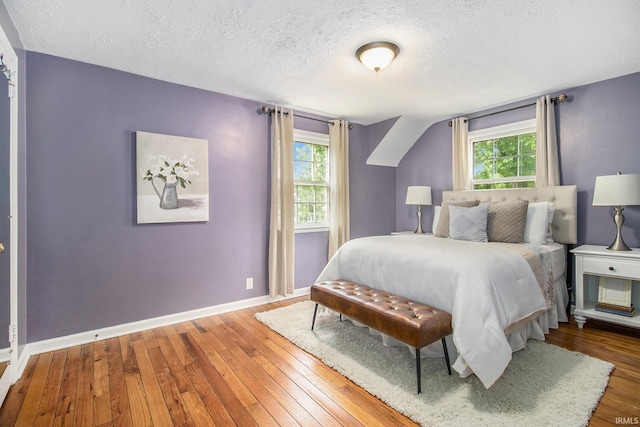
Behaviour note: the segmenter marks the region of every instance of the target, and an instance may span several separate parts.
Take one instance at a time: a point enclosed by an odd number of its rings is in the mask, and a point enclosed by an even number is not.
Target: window
[[[329,137],[325,134],[298,130],[294,130],[294,204],[295,208],[294,215],[296,230],[312,230],[317,231],[318,228],[329,228]]]
[[[472,177],[473,189],[528,188],[535,188],[536,172],[536,120],[534,119],[485,129],[469,132],[469,140],[473,157],[472,168]]]

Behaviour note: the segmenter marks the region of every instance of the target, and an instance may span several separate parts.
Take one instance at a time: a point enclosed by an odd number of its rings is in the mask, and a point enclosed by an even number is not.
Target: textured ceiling
[[[640,71],[640,0],[429,0],[323,0],[222,1],[218,0],[3,0],[25,49],[113,68],[145,76],[264,102],[284,105],[366,125],[402,115],[405,128],[395,132],[396,138],[386,142],[384,157],[396,163],[413,143],[400,138],[413,137],[431,122],[555,91]],[[400,45],[400,55],[388,68],[376,74],[360,64],[353,53],[361,44],[377,40],[390,40]]]

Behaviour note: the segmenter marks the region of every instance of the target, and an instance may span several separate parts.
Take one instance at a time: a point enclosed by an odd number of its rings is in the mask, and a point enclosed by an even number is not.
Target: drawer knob
[[[614,271],[616,269],[612,266],[611,266],[607,268],[611,271]]]

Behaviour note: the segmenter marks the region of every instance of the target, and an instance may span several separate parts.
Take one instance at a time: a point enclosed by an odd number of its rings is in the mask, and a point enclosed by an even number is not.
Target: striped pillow
[[[485,204],[474,207],[467,207],[449,206],[450,222],[450,238],[458,240],[462,240],[478,242],[488,242],[487,231],[487,221],[489,205]]]

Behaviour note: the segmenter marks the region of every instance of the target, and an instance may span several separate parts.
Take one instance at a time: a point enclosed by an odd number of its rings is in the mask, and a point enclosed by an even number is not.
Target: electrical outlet
[[[250,290],[253,289],[253,278],[247,278],[246,281],[246,290]]]

